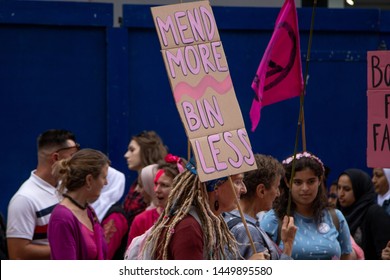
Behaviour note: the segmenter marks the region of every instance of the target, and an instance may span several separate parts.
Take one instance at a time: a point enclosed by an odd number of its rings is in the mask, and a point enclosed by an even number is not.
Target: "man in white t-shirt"
[[[55,191],[59,180],[52,175],[52,165],[57,161],[69,157],[79,150],[79,146],[76,142],[75,136],[72,132],[65,130],[48,130],[40,135],[37,142],[38,154],[38,164],[36,169],[32,171],[29,179],[25,181],[12,198],[8,206],[7,231],[7,240],[9,259],[50,259],[50,249],[47,238],[47,228],[50,216],[53,209],[58,203],[60,199]]]

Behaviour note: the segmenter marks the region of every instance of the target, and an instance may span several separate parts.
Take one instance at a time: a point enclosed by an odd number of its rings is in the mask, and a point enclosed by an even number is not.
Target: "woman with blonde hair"
[[[102,189],[107,183],[107,173],[110,162],[106,155],[97,150],[89,149],[84,149],[75,153],[71,158],[58,161],[53,168],[53,174],[61,180],[59,191],[64,198],[54,209],[50,218],[48,229],[48,238],[50,246],[52,259],[69,260],[101,260],[106,258],[107,247],[103,236],[103,232],[97,217],[92,208],[88,205],[95,201],[99,196]]]

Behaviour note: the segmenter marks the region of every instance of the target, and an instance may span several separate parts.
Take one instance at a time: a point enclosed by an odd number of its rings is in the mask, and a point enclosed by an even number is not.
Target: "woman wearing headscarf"
[[[378,205],[382,206],[389,215],[390,215],[390,168],[374,168],[373,171],[372,183],[374,184],[374,188],[376,193],[377,193],[377,201]]]
[[[184,170],[184,160],[180,157],[168,154],[163,162],[161,162],[157,165],[155,174],[153,181],[154,188],[153,189],[154,194],[149,196],[154,201],[152,207],[142,212],[135,217],[129,231],[127,246],[129,246],[134,238],[141,235],[146,231],[153,226],[161,214],[166,205],[172,187],[172,183],[175,177]],[[149,188],[142,183],[141,189]],[[142,177],[143,169],[141,173],[141,179],[146,177]]]
[[[154,190],[154,181],[157,171],[158,164],[152,164],[145,167],[140,171],[138,183],[141,195],[142,195],[143,199],[146,204],[147,205],[145,210],[147,210],[155,208],[157,203],[157,199]]]
[[[341,173],[338,179],[338,206],[344,215],[348,223],[351,233],[357,244],[364,250],[365,259],[381,259],[381,254],[387,243],[390,239],[390,217],[383,208],[376,203],[376,196],[373,184],[369,175],[361,169],[348,169]]]

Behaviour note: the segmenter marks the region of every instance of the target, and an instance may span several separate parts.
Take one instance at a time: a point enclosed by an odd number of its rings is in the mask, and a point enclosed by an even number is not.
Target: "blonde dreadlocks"
[[[144,249],[148,248],[152,257],[155,258],[167,259],[169,244],[176,225],[184,218],[188,215],[193,206],[200,220],[203,233],[204,245],[204,250],[209,250],[203,254],[205,259],[227,259],[226,248],[231,256],[237,256],[237,244],[235,239],[229,230],[221,215],[216,216],[209,207],[209,197],[204,184],[199,179],[199,177],[188,170],[187,170],[175,177],[173,183],[173,187],[170,194],[167,205],[154,226],[151,233],[146,240],[146,245]],[[165,236],[161,236],[164,232]]]

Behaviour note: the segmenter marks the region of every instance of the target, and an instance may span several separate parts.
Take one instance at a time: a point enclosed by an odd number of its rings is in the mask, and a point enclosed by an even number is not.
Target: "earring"
[[[216,192],[216,198],[214,203],[214,207],[215,211],[218,211],[219,209],[218,192]]]

